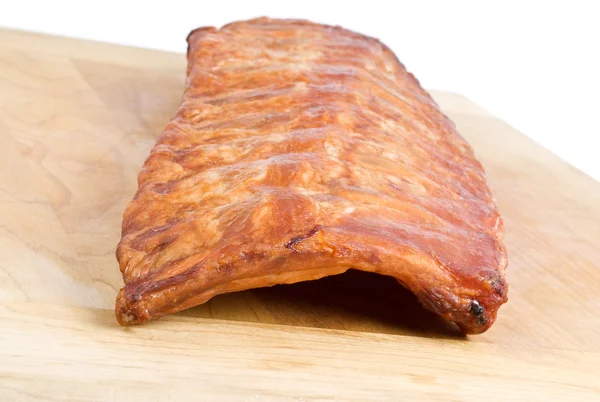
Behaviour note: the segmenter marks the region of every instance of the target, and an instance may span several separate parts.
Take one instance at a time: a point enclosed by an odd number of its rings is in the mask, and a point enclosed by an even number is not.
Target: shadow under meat
[[[188,316],[268,323],[286,325],[377,333],[408,335],[452,339],[467,339],[456,326],[422,307],[414,294],[402,286],[392,277],[354,270],[350,270],[343,274],[328,277],[318,280],[256,289],[217,296],[205,304],[179,314]]]

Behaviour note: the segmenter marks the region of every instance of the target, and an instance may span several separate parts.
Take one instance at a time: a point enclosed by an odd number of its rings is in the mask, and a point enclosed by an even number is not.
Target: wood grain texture
[[[118,328],[112,308],[122,281],[114,256],[123,209],[135,190],[137,173],[156,138],[178,105],[185,75],[185,56],[0,29],[0,326],[0,392],[5,400],[183,400],[399,400],[417,396],[437,400],[523,399],[596,400],[600,398],[600,199],[600,185],[460,95],[434,92],[434,96],[475,150],[485,169],[505,222],[509,264],[509,302],[501,310],[496,325],[484,335],[465,338],[440,319],[420,308],[412,295],[385,277],[353,271],[318,281],[219,296],[204,305],[140,328]]]

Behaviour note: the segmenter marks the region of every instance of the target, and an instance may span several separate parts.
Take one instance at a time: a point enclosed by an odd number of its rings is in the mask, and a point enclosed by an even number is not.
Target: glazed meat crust
[[[139,323],[201,304],[220,293],[311,280],[337,274],[352,268],[392,276],[417,295],[423,306],[456,323],[465,333],[480,333],[492,326],[499,306],[507,300],[505,273],[507,258],[503,242],[503,226],[480,164],[455,127],[388,48],[375,39],[335,27],[294,20],[259,19],[230,24],[220,29],[202,27],[189,34],[187,84],[180,108],[165,129],[140,172],[138,191],[125,212],[117,255],[125,285],[117,297],[116,316],[122,325]]]

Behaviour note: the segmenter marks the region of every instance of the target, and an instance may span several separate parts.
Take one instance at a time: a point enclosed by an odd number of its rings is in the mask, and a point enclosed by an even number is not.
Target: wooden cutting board
[[[127,328],[117,326],[112,308],[122,281],[114,255],[124,208],[135,191],[137,173],[152,145],[177,106],[183,89],[186,60],[182,55],[0,29],[0,390],[1,400],[103,400],[302,401],[357,400],[394,401],[420,398],[444,400],[600,400],[600,185],[460,95],[434,92],[435,97],[473,147],[486,169],[506,225],[506,241],[509,253],[509,303],[501,308],[497,323],[484,335],[463,337],[454,328],[421,308],[411,294],[389,278],[354,271],[317,281],[219,296],[203,306],[143,326]]]

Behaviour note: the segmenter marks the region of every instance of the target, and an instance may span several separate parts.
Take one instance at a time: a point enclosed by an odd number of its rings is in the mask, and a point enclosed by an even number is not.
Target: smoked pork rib
[[[220,29],[200,27],[188,36],[188,78],[182,104],[161,135],[138,176],[139,189],[125,212],[117,256],[125,283],[116,300],[117,319],[122,325],[140,323],[201,304],[220,293],[311,280],[341,273],[351,268],[392,276],[417,295],[423,306],[456,323],[465,333],[480,333],[492,326],[499,306],[506,301],[507,285],[505,281],[506,253],[503,243],[503,226],[480,164],[454,126],[389,49],[375,39],[335,27],[294,20],[258,19],[230,24]]]

